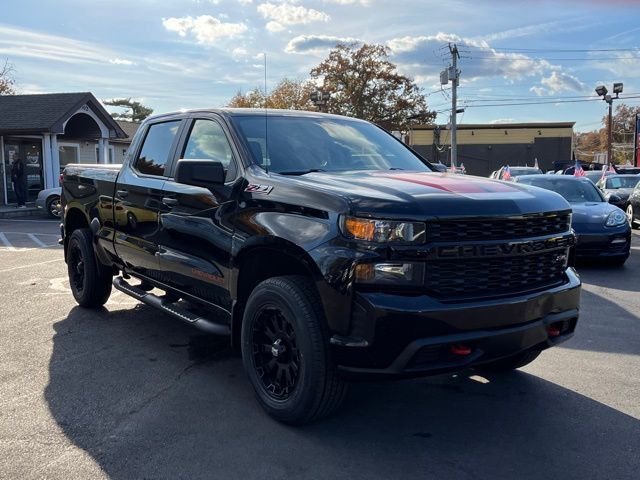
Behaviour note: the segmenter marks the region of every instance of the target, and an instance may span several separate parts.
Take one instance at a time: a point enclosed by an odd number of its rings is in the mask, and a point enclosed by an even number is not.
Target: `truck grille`
[[[427,223],[427,242],[445,242],[499,240],[508,240],[549,235],[567,232],[570,228],[571,217],[569,213],[563,212],[534,216],[525,216],[518,218],[461,219],[436,221]]]
[[[426,268],[426,287],[431,294],[443,299],[474,298],[488,296],[499,296],[535,290],[560,284],[563,280],[563,273],[566,267],[566,248],[541,253],[519,256],[480,259],[448,260],[439,260],[428,262]]]

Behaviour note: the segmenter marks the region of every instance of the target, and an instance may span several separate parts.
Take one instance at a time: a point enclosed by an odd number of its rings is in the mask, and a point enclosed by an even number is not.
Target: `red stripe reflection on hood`
[[[422,185],[452,193],[487,193],[514,192],[518,191],[511,186],[487,180],[470,180],[457,175],[454,177],[444,174],[438,176],[432,181],[433,174],[394,174],[382,173],[375,176]]]

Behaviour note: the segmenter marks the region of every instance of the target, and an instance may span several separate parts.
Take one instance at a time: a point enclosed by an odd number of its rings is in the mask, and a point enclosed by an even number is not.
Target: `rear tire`
[[[70,286],[76,302],[82,307],[93,308],[103,306],[109,298],[112,287],[112,273],[96,259],[93,247],[93,236],[90,230],[85,228],[72,231],[67,250],[67,264]]]
[[[49,216],[57,219],[61,218],[61,211],[62,213],[61,204],[61,199],[57,194],[48,198],[46,202],[46,209]]]
[[[311,280],[302,276],[282,276],[268,279],[260,283],[252,292],[247,302],[242,323],[242,354],[244,365],[259,402],[265,411],[276,420],[290,424],[303,424],[317,420],[328,415],[338,408],[346,395],[347,385],[339,376],[331,358],[329,348],[329,334],[320,299]]]
[[[502,359],[477,367],[477,370],[481,372],[496,373],[502,373],[512,371],[528,364],[532,362],[540,355],[541,351],[539,350],[528,350],[512,356]]]

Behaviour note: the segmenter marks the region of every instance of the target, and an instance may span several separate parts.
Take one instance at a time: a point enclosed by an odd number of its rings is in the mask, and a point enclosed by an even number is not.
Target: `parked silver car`
[[[62,213],[61,200],[61,187],[56,187],[54,188],[46,189],[39,192],[36,201],[36,206],[45,210],[48,214],[50,216],[54,218],[60,218]]]

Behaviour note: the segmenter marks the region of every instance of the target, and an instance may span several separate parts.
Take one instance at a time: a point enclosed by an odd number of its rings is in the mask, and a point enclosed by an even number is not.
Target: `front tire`
[[[627,218],[632,229],[636,229],[639,227],[634,219],[634,211],[633,207],[630,203],[627,207],[626,212]]]
[[[103,306],[107,301],[110,295],[112,287],[112,273],[97,260],[93,248],[93,237],[90,229],[77,229],[71,234],[67,250],[67,264],[69,281],[73,296],[78,304],[83,307],[92,308]]]
[[[503,373],[512,371],[522,367],[532,362],[540,355],[541,351],[539,350],[528,350],[518,354],[483,365],[477,368],[478,371],[490,373]]]
[[[259,402],[265,411],[276,420],[290,424],[304,424],[326,416],[338,408],[345,396],[347,387],[346,383],[338,377],[337,370],[330,357],[328,331],[321,303],[313,283],[308,278],[300,276],[273,277],[262,282],[253,290],[246,304],[242,327],[242,355],[244,365]]]

